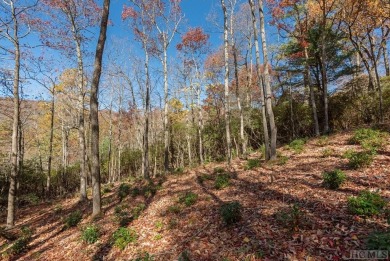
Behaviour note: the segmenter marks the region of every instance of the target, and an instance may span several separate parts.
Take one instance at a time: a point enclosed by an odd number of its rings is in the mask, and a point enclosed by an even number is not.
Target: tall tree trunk
[[[145,108],[145,118],[144,125],[143,146],[143,153],[142,162],[143,164],[142,173],[145,179],[150,179],[150,175],[149,170],[150,170],[149,157],[149,122],[150,100],[150,86],[149,65],[149,54],[147,50],[146,43],[144,44],[145,56],[145,64],[144,66],[146,78],[146,87]]]
[[[259,8],[260,28],[262,44],[263,58],[264,68],[265,96],[266,108],[269,119],[270,129],[271,133],[270,150],[270,154],[268,159],[275,159],[277,155],[276,154],[277,130],[272,104],[272,98],[271,79],[269,71],[270,70],[268,58],[268,53],[266,40],[265,21],[263,4],[263,0],[259,0]]]
[[[367,36],[369,40],[370,49],[372,60],[373,67],[375,75],[376,85],[378,89],[379,99],[379,121],[382,122],[383,122],[384,117],[383,114],[383,101],[382,88],[380,80],[380,78],[378,70],[378,61],[381,55],[380,54],[380,49],[377,57],[375,54],[374,48],[375,44],[373,37],[372,38],[370,32],[367,32]]]
[[[235,83],[236,87],[235,91],[237,103],[238,111],[239,109],[240,121],[240,131],[239,129],[240,138],[241,152],[244,156],[246,153],[246,143],[244,131],[244,116],[242,107],[241,102],[239,90],[239,86],[238,65],[238,52],[234,35],[234,9],[233,6],[231,11],[230,18],[230,26],[231,42],[233,54],[234,70]],[[239,150],[237,150],[237,155],[239,155]]]
[[[323,4],[322,17],[322,22],[321,43],[321,59],[322,67],[321,74],[323,90],[324,115],[324,132],[325,134],[329,133],[329,125],[328,104],[328,97],[327,74],[326,70],[327,64],[326,58],[327,60],[326,53],[326,18],[326,0],[322,0]]]
[[[310,73],[309,66],[309,59],[307,47],[306,46],[304,50],[305,58],[305,69],[304,76],[305,86],[306,84],[309,88],[310,96],[310,104],[311,102],[313,120],[314,124],[315,136],[319,136],[320,134],[318,119],[316,102],[315,99],[314,87],[311,83]]]
[[[52,161],[53,147],[54,127],[54,123],[55,103],[55,86],[54,83],[51,91],[52,97],[50,109],[50,128],[49,143],[49,147],[48,166],[47,174],[46,189],[46,196],[48,199],[51,195],[51,173]]]
[[[230,125],[230,110],[229,87],[229,54],[228,31],[228,21],[227,12],[224,0],[221,0],[222,10],[223,8],[224,24],[224,63],[225,69],[224,82],[225,92],[224,90],[225,106],[225,129],[226,133],[227,153],[227,160],[229,165],[230,165],[232,156],[231,153],[231,148]]]
[[[18,30],[18,23],[16,15],[16,11],[12,1],[10,1],[12,15],[14,35],[13,34],[14,56],[14,68],[13,91],[13,106],[14,104],[13,113],[12,138],[11,153],[11,163],[12,165],[10,177],[10,183],[8,196],[7,219],[6,224],[7,228],[12,228],[15,223],[15,206],[16,190],[18,174],[18,153],[19,155],[18,146],[20,118],[19,84],[20,76],[20,48]]]
[[[92,166],[91,170],[92,178],[92,187],[93,209],[92,216],[94,217],[101,214],[100,170],[99,149],[99,130],[98,107],[98,95],[99,85],[102,67],[102,62],[105,43],[106,39],[106,35],[108,23],[110,0],[104,0],[102,18],[100,28],[100,32],[95,55],[94,69],[91,87],[90,109],[91,133],[91,160]]]
[[[254,34],[255,51],[256,61],[257,70],[256,70],[260,92],[260,101],[262,109],[262,122],[264,135],[264,139],[265,149],[266,159],[269,159],[270,151],[269,137],[268,126],[265,103],[264,94],[264,87],[263,85],[260,64],[260,60],[258,36],[257,28],[255,11],[254,4],[253,0],[248,0],[251,10],[252,21]]]
[[[72,31],[74,40],[76,47],[76,51],[78,66],[78,85],[79,91],[78,100],[79,104],[78,113],[78,126],[79,144],[80,152],[79,156],[81,161],[80,164],[80,201],[85,201],[87,198],[87,184],[86,161],[86,153],[85,130],[85,118],[84,104],[85,98],[84,77],[83,58],[81,48],[80,38],[76,29],[74,18],[69,14],[69,18],[72,24]]]
[[[108,165],[108,183],[114,182],[113,176],[112,159],[112,143],[113,123],[112,118],[113,100],[113,84],[111,84],[110,99],[109,119],[109,136],[108,155],[108,161],[107,159]]]
[[[203,132],[203,117],[201,105],[201,101],[200,84],[197,87],[197,99],[198,117],[198,131],[199,149],[199,157],[200,163],[202,166],[204,162],[203,151],[203,136],[202,138]]]
[[[165,172],[168,172],[169,168],[169,138],[168,117],[168,79],[167,58],[167,38],[166,34],[163,34],[163,60],[162,58],[163,63],[164,85],[164,168]]]
[[[390,76],[390,69],[388,53],[387,42],[385,39],[383,42],[383,54],[384,64],[385,68],[386,76]],[[385,30],[383,26],[381,28],[382,32],[382,36],[383,35],[385,34]]]

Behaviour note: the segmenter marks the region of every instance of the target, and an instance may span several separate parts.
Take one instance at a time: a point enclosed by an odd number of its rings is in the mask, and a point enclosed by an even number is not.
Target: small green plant
[[[10,249],[10,253],[16,255],[21,253],[25,250],[27,249],[28,245],[31,240],[32,235],[32,231],[28,226],[27,228],[26,226],[21,228],[21,237],[16,240],[12,245]]]
[[[265,144],[262,144],[259,149],[259,151],[261,152],[261,156],[264,160],[266,156],[266,149]]]
[[[162,235],[161,234],[157,234],[153,237],[155,238],[153,239],[157,241],[162,239]]]
[[[358,144],[362,146],[365,150],[368,150],[372,152],[375,152],[383,147],[385,143],[385,134],[377,130],[369,129],[359,129],[354,132],[353,136],[349,139],[349,143],[352,144]]]
[[[334,155],[335,155],[335,150],[331,148],[326,148],[322,150],[322,157],[326,158],[331,157]]]
[[[390,231],[385,232],[379,233],[377,232],[371,233],[368,237],[366,241],[366,245],[368,249],[373,250],[385,250],[390,251]]]
[[[142,191],[137,187],[134,187],[131,192],[131,196],[133,197],[137,197],[137,196],[141,195]]]
[[[323,136],[322,136],[318,139],[317,144],[319,146],[324,146],[329,144],[329,136],[325,136],[327,135]]]
[[[155,222],[155,228],[158,230],[162,230],[162,229],[164,225],[162,221],[160,220],[159,220]]]
[[[260,166],[260,159],[248,159],[247,164],[246,162],[245,170],[250,170],[256,168]]]
[[[99,228],[95,225],[89,225],[83,229],[81,235],[82,240],[87,243],[90,244],[94,244],[98,240],[100,235]]]
[[[54,213],[56,214],[60,214],[63,210],[63,208],[61,204],[57,204],[54,208]]]
[[[299,153],[303,151],[303,148],[306,142],[306,140],[304,139],[297,139],[293,140],[289,145],[289,148],[293,150],[294,152]]]
[[[373,161],[374,155],[370,152],[363,151],[361,152],[352,152],[345,156],[349,159],[349,163],[350,168],[355,169],[363,168],[366,167],[370,166]]]
[[[202,184],[207,180],[213,180],[213,176],[209,174],[203,174],[199,176],[197,176],[198,183],[199,182],[201,184]]]
[[[169,206],[167,211],[170,213],[175,214],[179,214],[181,212],[181,208],[180,206],[175,204],[176,205],[173,205]]]
[[[216,178],[214,183],[214,187],[217,189],[223,189],[229,186],[230,184],[230,178],[229,174],[225,173],[221,173],[223,174],[218,174]]]
[[[236,201],[231,202],[225,203],[220,207],[220,212],[223,220],[228,226],[237,222],[241,219],[241,208],[242,208],[240,203]]]
[[[221,167],[218,167],[214,168],[214,169],[213,173],[216,174],[222,174],[226,172],[227,171],[223,168]]]
[[[110,187],[106,186],[105,185],[102,191],[103,194],[110,193],[112,191]]]
[[[331,189],[337,189],[345,182],[346,178],[346,176],[344,172],[338,169],[335,170],[327,172],[324,172],[322,176],[323,180],[323,184],[327,187]]]
[[[122,250],[124,250],[126,246],[130,243],[135,242],[137,239],[137,235],[135,231],[135,230],[129,228],[121,227],[119,229],[114,232],[112,239],[115,246]]]
[[[119,187],[118,194],[120,202],[121,201],[127,196],[130,194],[130,189],[131,191],[130,185],[126,183],[121,183]]]
[[[301,209],[298,204],[293,204],[293,205],[280,211],[276,213],[276,220],[283,225],[293,230],[294,231],[298,231],[301,226],[303,225],[304,221],[305,218],[304,213]]]
[[[179,202],[184,204],[188,207],[196,203],[196,202],[198,198],[198,194],[194,193],[190,191],[191,192],[187,192],[179,198]]]
[[[179,175],[184,173],[184,168],[183,167],[179,167],[174,170],[174,174],[175,174]]]
[[[81,221],[82,219],[82,214],[78,209],[77,211],[70,213],[65,219],[65,229],[66,229],[77,226]]]
[[[357,215],[370,217],[368,216],[378,215],[382,210],[385,207],[386,203],[382,198],[379,193],[367,191],[363,191],[356,197],[350,197],[348,200],[348,208],[351,213]]]
[[[131,214],[132,212],[132,217],[135,219],[137,219],[145,209],[146,207],[146,205],[142,203],[139,204],[132,209]]]

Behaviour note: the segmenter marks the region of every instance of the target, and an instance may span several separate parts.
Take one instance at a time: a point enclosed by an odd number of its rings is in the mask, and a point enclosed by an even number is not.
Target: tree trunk
[[[145,179],[150,179],[149,166],[149,121],[150,99],[150,87],[149,66],[149,55],[147,49],[146,44],[144,44],[145,56],[145,64],[144,66],[146,78],[146,87],[145,108],[145,118],[144,125],[143,146],[143,154],[142,163],[143,167],[142,169],[142,173]]]
[[[225,106],[225,129],[226,133],[227,153],[227,160],[229,165],[230,165],[232,156],[231,153],[231,148],[230,125],[230,112],[229,85],[229,56],[228,29],[228,23],[227,12],[224,0],[221,0],[222,10],[223,8],[224,24],[224,65],[225,69],[224,82],[225,92],[224,90]]]
[[[54,123],[55,103],[55,87],[53,84],[52,91],[51,90],[52,97],[50,111],[51,115],[50,116],[50,129],[49,144],[49,148],[48,167],[47,173],[46,190],[46,196],[48,199],[51,195],[51,174],[52,160],[53,148],[54,128]]]
[[[164,166],[165,172],[168,172],[169,168],[169,138],[168,117],[168,79],[167,58],[167,41],[165,33],[163,36],[163,43],[164,47],[163,54],[163,63],[164,85]]]
[[[263,59],[264,67],[264,71],[265,93],[264,91],[266,102],[266,108],[269,120],[270,127],[271,131],[270,152],[269,159],[275,159],[277,155],[276,154],[277,130],[272,104],[272,99],[271,78],[269,72],[270,68],[269,67],[268,55],[266,39],[265,24],[264,12],[263,5],[263,0],[259,0],[259,10],[260,24],[260,28],[262,43]]]
[[[16,190],[18,174],[19,169],[18,168],[18,142],[19,134],[20,114],[19,91],[20,69],[20,49],[18,31],[18,23],[16,15],[16,11],[11,0],[11,10],[12,14],[14,35],[13,39],[14,51],[14,63],[15,61],[14,69],[13,90],[14,100],[12,133],[11,158],[12,169],[11,167],[10,184],[8,196],[7,218],[6,225],[7,228],[12,228],[15,223],[15,206]]]
[[[266,111],[264,95],[264,88],[262,80],[260,64],[260,58],[259,49],[258,34],[257,29],[256,18],[253,0],[248,0],[251,10],[252,21],[254,34],[255,51],[256,59],[257,73],[258,81],[260,92],[260,101],[262,109],[262,121],[264,136],[264,140],[266,157],[267,161],[270,157],[270,148],[269,139],[268,124],[266,115]]]
[[[390,69],[388,53],[387,42],[385,39],[383,42],[383,54],[384,64],[385,68],[386,76],[390,76]],[[385,33],[383,25],[381,28],[382,31],[382,35],[386,34]]]
[[[104,0],[102,18],[100,28],[100,32],[98,41],[96,49],[94,67],[92,82],[91,87],[90,109],[91,133],[91,161],[92,187],[93,209],[92,216],[94,217],[101,214],[101,202],[100,179],[100,171],[99,148],[99,130],[98,107],[98,95],[99,85],[102,67],[102,62],[105,43],[106,39],[106,35],[108,23],[110,0]]]
[[[320,134],[318,119],[316,102],[315,99],[314,87],[311,83],[309,65],[309,59],[307,47],[306,46],[304,50],[305,58],[305,71],[304,75],[305,85],[307,85],[309,87],[310,97],[310,101],[312,109],[313,120],[314,124],[315,136],[319,136]]]
[[[323,4],[322,22],[321,43],[321,57],[322,67],[321,74],[323,90],[324,115],[324,133],[327,134],[329,133],[329,126],[328,105],[328,97],[327,74],[326,69],[327,65],[326,56],[326,0],[322,0]]]

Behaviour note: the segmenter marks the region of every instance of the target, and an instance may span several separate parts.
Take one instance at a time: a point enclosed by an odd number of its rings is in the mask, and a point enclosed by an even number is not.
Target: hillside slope
[[[148,253],[153,256],[153,260],[176,260],[185,253],[193,260],[337,260],[350,255],[349,250],[364,249],[364,240],[369,233],[376,230],[384,231],[389,227],[383,215],[365,219],[349,214],[347,210],[347,197],[358,195],[362,190],[377,190],[388,202],[390,198],[390,153],[389,146],[378,154],[370,167],[358,170],[349,170],[347,160],[341,156],[349,149],[361,150],[360,145],[348,145],[347,141],[351,133],[332,135],[327,139],[312,139],[307,142],[303,151],[299,153],[285,148],[281,148],[282,160],[272,163],[261,163],[261,166],[246,171],[247,161],[238,159],[233,162],[230,171],[231,178],[227,187],[223,189],[216,189],[214,183],[217,167],[228,168],[223,164],[210,164],[186,171],[182,174],[169,176],[154,193],[153,189],[143,191],[139,182],[135,183],[140,189],[140,193],[135,192],[119,202],[118,194],[119,184],[110,189],[106,187],[103,199],[104,215],[101,219],[95,222],[100,229],[101,236],[95,244],[90,245],[81,241],[81,229],[91,222],[89,215],[91,206],[87,204],[78,204],[77,198],[39,205],[19,210],[17,227],[29,226],[34,232],[26,250],[18,255],[5,254],[11,243],[0,238],[0,251],[4,259],[17,260],[130,260]],[[135,230],[138,236],[137,240],[121,250],[112,244],[112,235],[119,226],[118,218],[120,212],[127,212],[139,217],[129,221],[126,226]],[[227,201],[238,201],[242,206],[242,216],[239,222],[230,226],[225,225],[220,215],[220,206]],[[322,172],[337,169],[343,169],[349,179],[339,190],[328,190],[322,184]],[[63,229],[64,217],[79,208],[83,214],[83,219],[78,227]],[[179,198],[190,191],[198,195],[193,205],[180,202]],[[259,153],[253,153],[250,158],[257,158]],[[137,206],[139,211],[134,210]]]

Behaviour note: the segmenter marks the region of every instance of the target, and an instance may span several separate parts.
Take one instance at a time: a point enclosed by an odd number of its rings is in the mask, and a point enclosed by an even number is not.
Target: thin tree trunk
[[[17,180],[18,176],[18,157],[19,153],[18,148],[19,128],[20,122],[20,110],[19,91],[20,69],[20,49],[18,31],[18,23],[16,15],[16,11],[12,1],[10,1],[11,7],[14,34],[13,37],[13,43],[15,51],[14,56],[14,63],[15,61],[14,69],[13,90],[14,100],[13,98],[14,106],[13,117],[12,134],[11,157],[11,163],[12,165],[10,177],[10,184],[8,196],[7,218],[6,225],[7,228],[12,228],[15,223],[15,204]]]
[[[98,107],[98,95],[99,85],[102,67],[102,62],[105,43],[106,39],[106,35],[108,23],[110,0],[104,0],[102,18],[100,28],[100,32],[96,50],[93,75],[91,87],[90,109],[91,133],[91,160],[92,166],[91,170],[92,178],[92,187],[93,209],[92,216],[94,217],[101,214],[100,170],[99,147],[99,130]]]
[[[144,44],[145,56],[145,64],[144,66],[146,78],[146,87],[145,108],[145,120],[144,125],[143,146],[143,159],[142,157],[143,164],[142,173],[145,179],[150,179],[149,166],[149,121],[150,99],[150,88],[149,67],[149,55],[146,46],[146,44]]]
[[[385,39],[383,42],[383,54],[384,64],[385,68],[386,76],[390,76],[390,69],[388,53],[387,42]],[[385,33],[383,26],[381,29],[382,31],[382,35],[386,34]]]
[[[248,0],[251,10],[252,21],[253,27],[254,36],[255,50],[256,62],[257,70],[256,70],[260,92],[260,101],[262,109],[262,121],[264,136],[264,140],[266,155],[270,155],[270,148],[269,139],[268,124],[266,114],[266,110],[264,96],[264,89],[262,80],[260,64],[260,60],[258,36],[256,20],[256,18],[253,0]],[[266,156],[267,159],[270,156]]]
[[[164,47],[163,54],[163,63],[164,85],[164,166],[165,172],[168,172],[169,168],[169,138],[168,117],[168,79],[167,58],[167,41],[165,33],[163,36],[163,43]]]
[[[55,86],[53,85],[51,93],[52,93],[52,97],[50,111],[51,115],[50,116],[50,129],[49,144],[49,148],[48,167],[47,173],[46,190],[46,196],[47,198],[51,196],[51,173],[52,161],[53,147],[54,127],[54,123],[55,103]]]
[[[313,120],[314,124],[315,136],[319,136],[320,134],[318,119],[316,102],[315,99],[314,87],[311,83],[309,67],[309,59],[307,47],[306,46],[304,50],[305,58],[305,74],[304,72],[305,84],[309,87],[310,97],[310,101],[312,109]]]
[[[199,157],[200,163],[202,166],[204,162],[203,151],[203,140],[202,136],[203,130],[203,117],[201,105],[200,89],[200,85],[198,86],[197,87],[197,98],[198,116],[198,130],[199,148]]]
[[[224,24],[224,63],[225,69],[224,82],[225,92],[224,90],[225,106],[225,129],[226,133],[227,153],[227,160],[229,165],[230,165],[232,156],[231,153],[231,148],[230,125],[230,112],[229,85],[229,56],[228,29],[228,23],[227,12],[224,0],[221,0],[222,10],[223,8]]]
[[[272,104],[271,78],[269,72],[270,68],[269,67],[268,54],[266,41],[265,22],[263,4],[263,0],[259,0],[259,10],[260,24],[260,28],[262,43],[263,58],[264,68],[265,96],[266,108],[269,120],[271,134],[269,159],[276,159],[276,153],[277,131]]]
[[[110,183],[114,181],[113,179],[113,175],[112,160],[111,161],[112,155],[112,140],[113,126],[112,117],[113,99],[113,86],[111,83],[110,100],[109,119],[109,137],[108,156],[108,161],[107,159],[108,165],[108,183]]]
[[[322,23],[321,44],[321,58],[322,68],[321,72],[322,78],[323,93],[324,113],[324,132],[325,134],[329,133],[329,125],[328,104],[328,97],[327,74],[326,69],[327,65],[326,56],[326,0],[322,0],[323,4]]]

